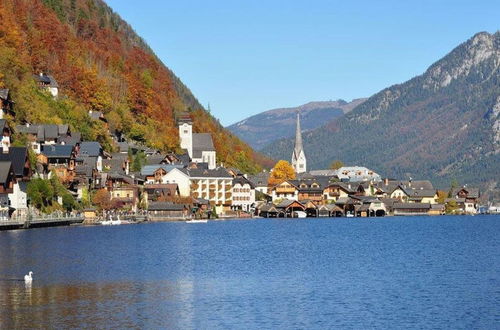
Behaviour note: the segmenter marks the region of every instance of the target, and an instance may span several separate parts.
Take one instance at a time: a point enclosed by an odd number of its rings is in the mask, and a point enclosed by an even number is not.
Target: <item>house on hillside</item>
[[[252,182],[242,175],[239,175],[234,178],[232,182],[233,186],[233,192],[232,205],[234,210],[240,210],[250,212],[255,205],[255,188]]]
[[[480,192],[478,188],[470,188],[465,186],[461,188],[457,188],[452,190],[452,196],[458,199],[464,199],[463,202],[464,212],[470,214],[476,214],[478,211],[478,201],[480,197]]]
[[[142,168],[140,173],[145,179],[146,183],[151,184],[158,184],[167,183],[165,177],[167,173],[176,168],[184,168],[180,165],[158,164],[156,165],[146,165]]]
[[[3,147],[0,151],[0,161],[10,161],[15,175],[15,180],[12,193],[7,194],[12,208],[13,208],[16,215],[25,215],[28,209],[27,202],[27,185],[32,176],[31,164],[29,159],[27,147],[11,147],[7,149]]]
[[[11,161],[0,161],[0,194],[9,194],[13,192],[14,186],[16,180],[14,170],[13,170]]]
[[[372,170],[365,167],[357,166],[346,166],[340,168],[336,171],[336,175],[341,181],[346,182],[364,182],[362,181],[381,182],[381,176]]]
[[[7,115],[15,116],[14,109],[14,102],[11,98],[9,89],[0,89],[0,119],[5,119],[3,118]]]
[[[328,184],[328,180],[310,179],[300,180],[295,182],[295,185],[298,186],[298,201],[309,200],[314,202],[317,204],[322,204],[323,200],[323,196],[324,186]]]
[[[271,188],[271,195],[273,203],[277,201],[286,199],[289,200],[293,200],[297,201],[298,199],[298,195],[299,189],[296,185],[296,182],[293,180],[286,180],[275,186]]]
[[[24,125],[17,125],[15,130],[19,133],[27,135],[28,140],[36,154],[40,154],[42,145],[53,145],[59,143],[61,140],[66,138],[71,135],[71,133],[68,125],[42,124],[37,124],[33,125],[28,123]]]
[[[86,163],[92,166],[99,172],[103,172],[103,158],[111,158],[111,155],[105,152],[99,142],[93,141],[86,141],[80,143],[79,151],[78,154],[78,158],[87,159]]]
[[[144,187],[145,200],[149,201],[147,202],[154,201],[162,200],[164,201],[168,200],[172,201],[175,198],[180,196],[179,188],[177,184],[145,184]]]
[[[167,172],[167,173],[162,179],[164,184],[177,184],[179,191],[180,197],[187,197],[191,196],[191,179],[189,174],[189,170],[184,168],[174,168]]]
[[[46,175],[54,170],[56,174],[64,183],[70,182],[74,179],[75,173],[75,150],[73,146],[69,145],[42,145],[40,154],[37,155],[37,163],[38,173],[42,175]]]
[[[132,177],[115,173],[106,173],[105,180],[105,186],[110,194],[110,199],[114,204],[116,208],[128,208],[136,213],[139,201],[139,188],[136,182]]]
[[[53,76],[51,75],[47,75],[43,73],[39,73],[39,74],[33,76],[38,85],[41,89],[45,90],[51,94],[54,98],[58,97],[59,90],[59,86],[57,82]]]
[[[255,188],[255,190],[267,195],[268,195],[269,191],[268,190],[268,184],[270,173],[265,171],[255,175],[251,175],[247,178],[251,181]]]
[[[0,147],[1,147],[8,150],[11,144],[11,130],[6,120],[4,119],[0,119],[0,129],[2,133],[2,135],[0,143]]]
[[[335,182],[331,183],[323,189],[323,196],[325,202],[336,202],[340,198],[346,198],[351,195],[355,195],[357,191],[354,184],[341,182]]]

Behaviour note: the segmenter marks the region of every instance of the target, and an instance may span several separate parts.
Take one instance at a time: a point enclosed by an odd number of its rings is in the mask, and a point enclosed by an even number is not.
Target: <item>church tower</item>
[[[190,158],[192,158],[193,150],[193,140],[192,125],[192,121],[189,115],[183,113],[178,120],[179,131],[180,145],[181,148],[187,150]]]
[[[297,119],[296,134],[295,147],[292,156],[292,165],[295,170],[295,172],[299,174],[307,171],[307,166],[306,157],[303,148],[301,132],[300,121],[300,114],[301,113],[297,112]]]

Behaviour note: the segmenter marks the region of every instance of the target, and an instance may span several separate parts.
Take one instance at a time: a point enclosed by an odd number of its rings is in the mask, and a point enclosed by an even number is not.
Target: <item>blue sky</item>
[[[427,67],[476,33],[482,31],[494,32],[500,29],[500,1],[308,1],[194,1],[146,0],[142,1],[120,0],[106,0],[111,7],[133,26],[136,32],[145,39],[161,60],[178,75],[205,107],[209,103],[213,114],[226,126],[251,115],[274,108],[296,106],[312,101],[332,100],[340,98],[347,100],[369,96],[390,85],[403,82],[425,71]]]

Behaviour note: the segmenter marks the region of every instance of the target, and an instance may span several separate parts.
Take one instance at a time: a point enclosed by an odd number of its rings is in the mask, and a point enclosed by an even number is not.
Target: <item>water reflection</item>
[[[184,326],[192,323],[192,304],[193,284],[189,281],[182,281],[178,283],[161,282],[143,283],[124,282],[120,283],[90,283],[76,286],[68,285],[52,285],[46,286],[26,285],[22,282],[0,282],[0,307],[1,312],[0,329],[23,328],[101,328],[105,325],[113,324],[113,327],[120,328],[137,327],[141,328],[162,327],[178,327],[180,321]]]

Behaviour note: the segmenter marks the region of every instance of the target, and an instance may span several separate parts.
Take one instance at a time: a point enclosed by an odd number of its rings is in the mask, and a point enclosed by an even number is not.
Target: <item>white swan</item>
[[[31,271],[27,274],[29,275],[25,275],[24,278],[25,283],[31,283],[33,279],[32,276],[33,272]]]

